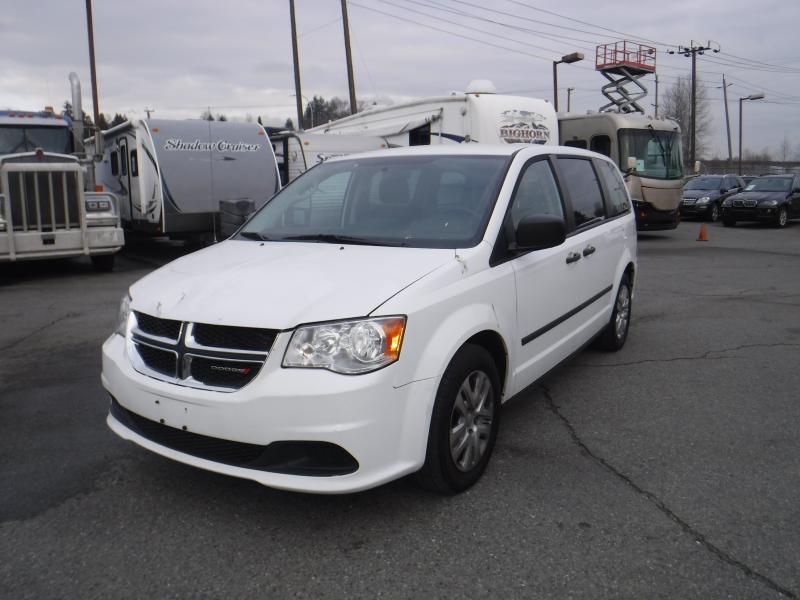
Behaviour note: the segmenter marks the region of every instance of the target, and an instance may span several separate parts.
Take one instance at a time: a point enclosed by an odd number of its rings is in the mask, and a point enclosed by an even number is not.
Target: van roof
[[[327,162],[367,158],[411,156],[511,156],[523,150],[532,157],[543,154],[554,154],[598,157],[608,160],[605,156],[590,151],[572,147],[521,143],[515,144],[496,144],[468,143],[466,144],[441,144],[420,146],[400,147],[348,155],[329,159]]]

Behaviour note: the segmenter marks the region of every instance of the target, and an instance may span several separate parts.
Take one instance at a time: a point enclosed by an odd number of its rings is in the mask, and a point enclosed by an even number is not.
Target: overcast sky
[[[755,151],[770,147],[775,155],[785,138],[800,152],[800,50],[797,46],[800,3],[795,0],[678,0],[598,1],[498,0],[348,0],[357,96],[365,101],[398,100],[463,90],[471,79],[492,79],[498,92],[552,98],[552,61],[575,50],[586,53],[585,62],[559,66],[562,109],[566,103],[566,87],[574,87],[572,110],[598,109],[605,101],[599,91],[606,80],[594,70],[594,46],[628,37],[656,42],[661,93],[681,75],[690,75],[691,58],[665,53],[679,45],[718,43],[722,52],[698,57],[698,78],[707,91],[713,119],[712,149],[723,157],[727,152],[721,74],[728,76],[730,117],[735,155],[738,138],[738,98],[763,91],[766,100],[744,103],[744,146]],[[94,25],[101,112],[143,116],[147,106],[162,118],[196,117],[207,108],[230,116],[261,115],[266,122],[282,125],[287,117],[295,118],[289,0],[137,0],[94,0]],[[1,0],[14,9],[0,11],[0,108],[39,109],[48,104],[60,107],[69,96],[68,73],[76,70],[83,83],[85,110],[92,111],[84,0]],[[303,96],[348,97],[340,0],[296,0]],[[655,100],[654,77],[646,77],[650,94],[643,102],[650,111]]]

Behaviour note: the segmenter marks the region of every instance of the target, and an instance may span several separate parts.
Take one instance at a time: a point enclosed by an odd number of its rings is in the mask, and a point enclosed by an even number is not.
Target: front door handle
[[[571,252],[567,255],[566,259],[566,263],[569,264],[576,262],[581,259],[581,254],[575,252]]]
[[[583,256],[586,257],[592,254],[596,251],[595,247],[594,247],[590,245],[583,249]]]

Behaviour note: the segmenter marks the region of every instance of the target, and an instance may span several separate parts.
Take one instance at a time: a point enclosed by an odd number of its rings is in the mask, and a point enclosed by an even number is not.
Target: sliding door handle
[[[576,252],[571,252],[567,255],[566,259],[566,263],[569,264],[576,262],[581,259],[581,254],[580,254]]]
[[[588,245],[587,247],[583,249],[583,256],[586,257],[592,254],[596,251],[595,247]]]

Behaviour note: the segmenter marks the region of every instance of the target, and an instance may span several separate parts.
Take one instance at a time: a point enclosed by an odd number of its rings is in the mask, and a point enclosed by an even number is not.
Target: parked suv
[[[118,329],[104,344],[102,382],[112,397],[108,424],[118,435],[166,457],[212,471],[254,480],[271,487],[322,493],[353,492],[413,473],[428,487],[450,494],[465,489],[481,477],[497,437],[502,404],[593,340],[603,349],[618,350],[627,341],[636,268],[636,227],[629,197],[618,169],[604,156],[582,150],[547,146],[470,144],[397,149],[329,160],[307,171],[275,196],[229,240],[174,261],[133,284],[121,304]]]
[[[790,218],[800,218],[800,175],[793,175],[773,175],[759,177],[748,184],[743,191],[728,198],[722,203],[722,218],[724,226],[734,226],[737,221],[763,221],[770,222],[777,227],[785,227]]]
[[[703,175],[691,179],[683,187],[683,199],[680,209],[682,217],[699,217],[712,222],[716,222],[721,214],[721,205],[725,198],[744,189],[745,185],[742,179],[735,175]]]

